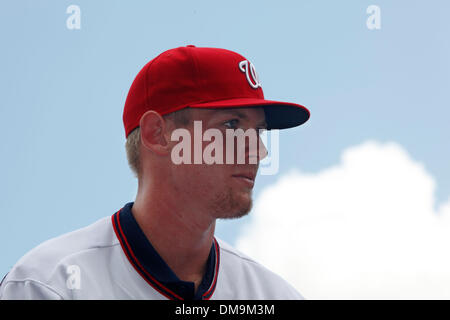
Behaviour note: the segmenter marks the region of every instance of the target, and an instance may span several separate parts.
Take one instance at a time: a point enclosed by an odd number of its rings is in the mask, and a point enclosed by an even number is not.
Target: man
[[[267,153],[257,133],[260,129],[284,129],[302,124],[309,119],[309,111],[301,105],[265,100],[259,79],[253,65],[246,58],[232,51],[216,48],[201,48],[190,45],[165,51],[145,65],[136,77],[129,91],[124,110],[123,118],[127,140],[126,147],[129,163],[138,179],[138,191],[135,201],[127,204],[110,217],[106,217],[87,227],[45,242],[22,257],[1,283],[0,297],[4,299],[172,299],[176,300],[209,299],[302,299],[301,295],[281,278],[241,253],[214,237],[215,221],[221,218],[236,218],[249,213],[252,202],[251,195],[259,162]],[[244,131],[244,139],[240,143],[226,144],[238,141]],[[192,137],[189,141],[180,141],[182,137]],[[244,162],[238,160],[239,154],[244,155]],[[230,130],[241,134],[227,135]],[[252,132],[258,143],[252,143]],[[205,159],[209,155],[214,161]]]

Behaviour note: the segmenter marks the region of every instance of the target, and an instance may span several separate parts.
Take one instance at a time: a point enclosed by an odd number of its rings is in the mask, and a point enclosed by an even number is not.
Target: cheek
[[[227,165],[219,165],[199,165],[193,177],[201,186],[205,188],[216,189],[221,189],[227,182],[226,178],[229,174],[227,172]]]
[[[207,195],[213,193],[218,190],[221,190],[229,184],[229,179],[226,178],[230,176],[229,167],[225,165],[181,165],[185,168],[179,168],[176,181],[179,190],[183,190],[189,194]]]

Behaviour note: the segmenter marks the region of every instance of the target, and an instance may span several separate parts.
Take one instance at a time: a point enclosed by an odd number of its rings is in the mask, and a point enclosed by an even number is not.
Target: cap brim
[[[226,108],[249,107],[264,107],[268,129],[286,129],[301,125],[309,119],[310,113],[308,109],[302,105],[286,102],[282,102],[269,100],[250,98],[242,98],[238,99],[231,99],[200,103],[190,104],[187,106],[194,108]]]

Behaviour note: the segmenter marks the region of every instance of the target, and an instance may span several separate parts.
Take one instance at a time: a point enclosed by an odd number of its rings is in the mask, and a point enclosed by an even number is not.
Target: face
[[[189,131],[191,138],[191,163],[194,163],[194,154],[197,149],[197,155],[203,156],[201,160],[202,164],[172,164],[172,171],[173,183],[178,192],[210,214],[212,218],[238,218],[248,213],[252,206],[252,192],[260,160],[266,156],[267,152],[259,136],[259,130],[266,129],[265,114],[263,108],[198,109],[194,108],[190,110],[190,122],[185,128]],[[241,129],[248,134],[248,138],[243,140],[229,134],[237,129]],[[208,154],[214,156],[215,163],[206,164]],[[214,132],[210,139],[204,141],[208,133]],[[211,153],[213,145],[217,148]],[[222,142],[218,135],[222,135]],[[217,159],[222,159],[221,164]]]

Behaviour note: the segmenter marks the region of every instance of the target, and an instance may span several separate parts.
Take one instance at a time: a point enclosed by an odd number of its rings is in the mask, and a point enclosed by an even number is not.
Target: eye
[[[236,129],[239,122],[239,120],[237,119],[234,119],[224,122],[224,124],[227,128],[232,129]]]

